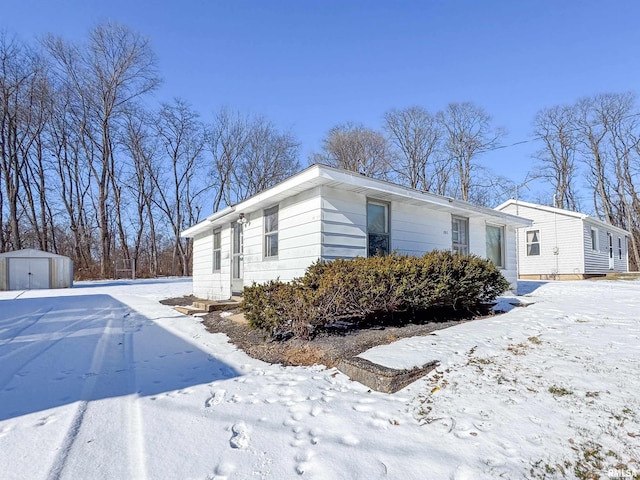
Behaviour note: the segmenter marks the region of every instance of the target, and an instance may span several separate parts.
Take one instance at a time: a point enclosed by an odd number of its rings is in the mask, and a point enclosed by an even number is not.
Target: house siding
[[[342,191],[329,187],[322,187],[322,258],[328,260],[366,256],[366,200],[384,200],[375,196]],[[451,231],[452,214],[425,206],[393,201],[390,204],[390,230],[391,250],[401,254],[421,256],[430,251],[437,250],[452,250]],[[469,252],[486,259],[486,221],[482,218],[469,217]],[[517,282],[517,268],[515,242],[515,228],[510,227],[505,230],[505,268],[500,270],[514,289]],[[498,221],[492,225],[505,226]]]
[[[367,255],[366,246],[366,195],[343,191],[323,185],[322,189],[321,208],[321,256],[323,260],[333,260],[337,258],[348,258],[363,257]]]
[[[585,261],[585,273],[590,274],[605,274],[609,272],[626,272],[628,269],[626,243],[626,238],[615,232],[600,225],[585,220],[583,223],[584,241]],[[609,251],[608,234],[611,234],[613,238],[613,250],[614,268],[610,270],[609,257]],[[598,251],[593,251],[591,241],[591,231],[592,227],[596,229],[598,233]],[[622,261],[618,257],[618,238],[622,238],[623,256]]]
[[[517,232],[518,254],[520,260],[519,271],[520,276],[536,276],[542,278],[580,278],[586,275],[605,274],[612,271],[623,272],[628,270],[628,260],[626,246],[626,236],[603,225],[586,219],[565,215],[560,212],[547,211],[520,204],[510,204],[500,210],[505,212],[533,220],[532,227],[519,228]],[[526,231],[538,230],[540,234],[540,256],[526,256]],[[614,270],[609,269],[609,257],[607,232],[613,235],[614,256]],[[591,241],[591,230],[593,226],[598,232],[599,250],[593,251]],[[622,238],[623,258],[618,259],[618,238]]]
[[[517,233],[518,255],[520,259],[519,275],[538,275],[547,278],[552,278],[558,275],[579,275],[584,274],[584,238],[582,230],[582,220],[557,213],[547,212],[521,205],[509,205],[502,211],[533,220],[533,226],[526,228],[520,228]],[[527,256],[527,231],[538,230],[540,235],[540,256]]]
[[[196,297],[208,299],[225,299],[231,297],[231,286],[230,282],[231,270],[231,234],[230,225],[225,225],[221,230],[221,268],[219,272],[213,272],[213,235],[214,227],[208,232],[197,235],[193,240],[193,292]]]

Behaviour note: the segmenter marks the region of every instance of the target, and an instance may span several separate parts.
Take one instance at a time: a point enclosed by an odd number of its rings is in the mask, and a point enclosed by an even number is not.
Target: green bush
[[[345,319],[355,324],[368,322],[374,318],[391,316],[395,313],[408,312],[414,313],[433,309],[475,312],[482,305],[492,301],[510,286],[496,267],[490,262],[475,256],[455,255],[447,251],[433,251],[419,258],[403,255],[335,260],[331,262],[317,262],[308,267],[304,276],[289,283],[271,281],[264,284],[254,284],[244,290],[243,310],[250,325],[272,336],[291,334],[308,339],[317,329]]]

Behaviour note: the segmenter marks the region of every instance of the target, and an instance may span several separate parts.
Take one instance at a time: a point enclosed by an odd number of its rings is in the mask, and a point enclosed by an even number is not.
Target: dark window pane
[[[389,254],[389,235],[385,234],[380,234],[370,233],[368,236],[368,256],[381,256]]]

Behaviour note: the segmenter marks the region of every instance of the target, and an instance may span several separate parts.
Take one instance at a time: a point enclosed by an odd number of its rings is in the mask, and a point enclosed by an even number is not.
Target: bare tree
[[[202,206],[200,199],[209,187],[197,183],[206,176],[200,175],[204,170],[203,153],[205,146],[205,131],[197,113],[184,101],[176,100],[172,105],[164,104],[159,112],[156,127],[159,145],[162,150],[166,169],[159,165],[152,167],[150,171],[157,190],[157,205],[165,215],[165,219],[171,227],[174,243],[172,269],[176,274],[178,265],[183,276],[189,274],[191,254],[191,243],[181,238],[179,234],[182,230],[198,221]]]
[[[36,144],[42,132],[45,114],[43,92],[43,85],[46,81],[42,59],[36,52],[15,40],[0,34],[0,175],[4,191],[4,202],[8,210],[8,218],[10,238],[0,235],[3,250],[10,246],[16,249],[22,248],[21,230],[19,225],[21,216],[26,213],[24,207],[32,207],[32,217],[27,217],[33,227],[38,225],[29,175],[29,161],[36,153]],[[42,240],[42,234],[36,235]]]
[[[90,32],[88,44],[85,48],[52,36],[45,40],[44,45],[59,67],[60,73],[72,88],[76,98],[74,102],[76,122],[82,133],[83,148],[98,190],[94,198],[100,234],[100,273],[103,277],[110,273],[112,237],[109,201],[113,199],[113,192],[115,169],[115,142],[118,119],[122,118],[127,107],[143,95],[155,89],[159,83],[155,57],[147,40],[127,27],[106,22]],[[118,216],[121,198],[116,190],[115,203],[116,214]],[[124,233],[120,231],[120,241],[125,242]],[[121,228],[121,219],[117,216],[117,223]]]
[[[392,159],[390,167],[399,182],[412,188],[428,191],[438,190],[442,185],[446,185],[447,181],[442,178],[442,173],[437,156],[442,147],[441,143],[443,135],[442,125],[438,122],[437,117],[421,107],[416,106],[400,110],[391,110],[384,115],[384,128],[392,148]]]
[[[575,125],[581,153],[590,173],[589,180],[593,190],[594,207],[598,216],[602,217],[609,223],[614,223],[615,219],[611,188],[608,172],[610,168],[610,162],[606,153],[606,139],[608,132],[607,126],[604,120],[609,108],[606,96],[599,95],[592,98],[585,97],[579,100],[576,105],[576,118]]]
[[[134,200],[135,210],[132,214],[131,223],[135,232],[132,256],[135,263],[136,275],[144,269],[147,274],[155,277],[159,272],[159,253],[157,241],[155,204],[159,202],[156,179],[160,176],[157,170],[163,168],[158,162],[158,145],[157,138],[154,134],[153,120],[148,112],[140,108],[131,108],[126,115],[121,141],[130,158],[129,177],[126,183],[128,195]],[[139,259],[144,255],[147,261],[144,267]],[[146,241],[145,248],[142,244]]]
[[[249,143],[249,120],[237,112],[232,111],[225,107],[219,110],[212,124],[208,130],[207,139],[208,150],[211,155],[212,166],[211,171],[211,183],[214,190],[213,211],[217,211],[223,203],[230,206],[237,201],[232,194],[232,185],[234,172],[241,162],[246,148]]]
[[[387,179],[389,175],[389,146],[384,135],[376,131],[357,124],[348,123],[331,128],[323,141],[323,152],[312,155],[313,163],[322,163],[352,171],[374,178]]]
[[[257,117],[248,123],[247,128],[246,146],[243,150],[240,161],[234,170],[234,186],[235,192],[234,201],[240,201],[258,193],[282,181],[299,170],[298,154],[299,144],[291,134],[279,132],[272,122],[263,117]]]
[[[579,206],[576,194],[577,169],[576,160],[577,142],[575,124],[575,109],[570,106],[557,106],[545,109],[538,112],[534,122],[535,128],[534,133],[543,143],[543,147],[534,155],[540,162],[539,176],[549,181],[554,190],[554,199],[557,207],[577,211]]]
[[[454,195],[458,196],[463,200],[468,201],[472,198],[471,191],[474,186],[474,171],[477,167],[477,160],[480,155],[496,147],[505,132],[492,126],[490,116],[481,108],[469,102],[449,104],[444,111],[438,114],[438,118],[445,132],[444,149],[449,160],[453,164],[453,168],[456,173]]]

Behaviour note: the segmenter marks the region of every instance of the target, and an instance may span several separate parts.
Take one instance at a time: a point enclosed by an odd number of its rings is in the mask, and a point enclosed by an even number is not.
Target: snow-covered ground
[[[196,318],[182,316],[157,300],[190,293],[190,280],[173,280],[78,283],[73,289],[0,293],[0,479],[219,479],[230,478],[393,479],[572,478],[630,478],[640,470],[640,282],[624,281],[525,283],[527,308],[512,308],[507,314],[372,349],[361,356],[388,366],[407,368],[436,358],[442,364],[429,375],[393,395],[372,392],[334,369],[275,366],[252,359],[228,343],[224,335],[207,333]]]

